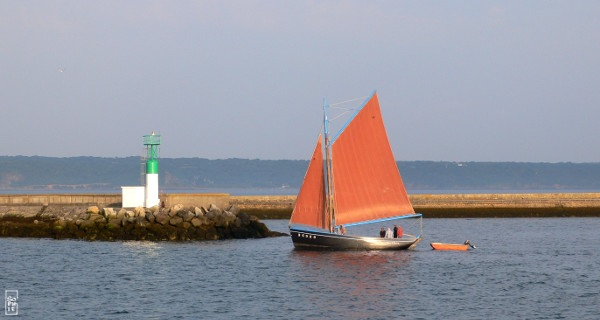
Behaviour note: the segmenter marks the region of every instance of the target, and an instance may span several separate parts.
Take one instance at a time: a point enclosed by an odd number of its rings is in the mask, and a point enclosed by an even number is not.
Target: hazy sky
[[[323,97],[331,103],[366,96],[377,89],[389,138],[397,160],[576,162],[600,162],[600,1],[588,1],[142,1],[6,1],[0,1],[0,133],[2,137],[0,155],[87,156],[128,156],[142,153],[142,136],[154,130],[162,135],[161,157],[290,159],[309,159],[321,126]]]

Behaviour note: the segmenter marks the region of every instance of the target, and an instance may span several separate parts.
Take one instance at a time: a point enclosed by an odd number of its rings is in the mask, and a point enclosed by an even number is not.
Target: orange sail
[[[329,229],[329,221],[325,217],[325,193],[323,155],[321,141],[321,135],[320,135],[304,179],[302,186],[298,195],[295,207],[291,217],[290,224],[302,224],[325,229]]]
[[[333,142],[331,147],[332,157],[333,188],[335,221],[336,225],[383,219],[405,215],[414,214],[414,210],[410,202],[390,147],[383,121],[376,92],[375,92]]]

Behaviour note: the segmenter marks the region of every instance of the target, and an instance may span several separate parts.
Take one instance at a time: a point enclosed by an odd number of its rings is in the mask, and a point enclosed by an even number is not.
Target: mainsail
[[[295,207],[289,224],[302,224],[324,229],[329,229],[330,222],[325,217],[325,189],[323,157],[321,138],[320,134],[308,168],[302,186],[298,195]]]
[[[375,92],[331,144],[332,160],[333,186],[335,225],[348,224],[407,215],[415,213],[409,199],[391,150],[380,110],[377,94]]]

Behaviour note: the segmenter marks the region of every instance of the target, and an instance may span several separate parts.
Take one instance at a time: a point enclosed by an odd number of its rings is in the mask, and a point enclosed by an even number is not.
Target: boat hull
[[[449,250],[460,251],[464,251],[468,250],[469,246],[468,244],[459,244],[439,243],[431,243],[431,247],[435,250]]]
[[[305,230],[290,228],[290,234],[294,245],[296,249],[320,250],[401,250],[412,249],[422,238],[409,235],[405,235],[401,238],[389,239],[390,238],[367,237],[343,235],[309,230]]]

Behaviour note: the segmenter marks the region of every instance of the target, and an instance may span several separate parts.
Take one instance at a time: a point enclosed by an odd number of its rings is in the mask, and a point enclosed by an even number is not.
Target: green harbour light
[[[158,150],[160,143],[161,145],[161,140],[160,135],[156,135],[153,131],[152,134],[143,136],[143,143],[146,149],[146,174],[158,174],[158,156],[159,158]]]

